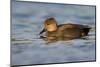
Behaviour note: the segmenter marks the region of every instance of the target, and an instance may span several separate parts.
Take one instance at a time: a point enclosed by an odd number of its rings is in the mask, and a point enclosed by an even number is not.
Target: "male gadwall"
[[[57,23],[55,19],[56,18],[47,18],[44,23],[44,28],[40,33],[40,34],[45,33],[42,37],[41,35],[42,38],[46,38],[46,40],[69,40],[77,38],[80,38],[84,36],[87,36],[89,31],[91,28],[89,26],[77,24],[73,24],[69,23],[67,24],[63,24],[57,25]]]

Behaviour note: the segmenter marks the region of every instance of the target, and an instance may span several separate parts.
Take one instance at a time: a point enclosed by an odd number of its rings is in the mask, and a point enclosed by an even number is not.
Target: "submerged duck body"
[[[44,29],[39,33],[41,34],[45,32],[45,34],[41,37],[46,36],[46,40],[68,40],[78,38],[85,36],[87,36],[89,31],[91,28],[89,26],[77,24],[70,24],[72,23],[58,25],[57,24],[56,20],[53,18],[49,18],[45,20],[44,25]]]

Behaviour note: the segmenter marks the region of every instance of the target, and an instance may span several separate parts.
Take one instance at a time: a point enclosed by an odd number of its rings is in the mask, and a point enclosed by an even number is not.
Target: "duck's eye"
[[[49,25],[51,24],[46,24]]]

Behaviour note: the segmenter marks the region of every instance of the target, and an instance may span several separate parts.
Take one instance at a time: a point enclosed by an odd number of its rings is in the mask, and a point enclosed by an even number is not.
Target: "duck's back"
[[[67,24],[61,24],[57,26],[63,29],[68,28],[76,28],[81,29],[88,28],[90,27],[86,25],[74,24],[69,23]]]

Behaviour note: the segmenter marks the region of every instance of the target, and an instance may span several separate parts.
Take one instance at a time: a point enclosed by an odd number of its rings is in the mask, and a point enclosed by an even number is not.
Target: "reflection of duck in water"
[[[44,36],[40,36],[43,38],[48,41],[52,41],[63,40],[69,40],[82,37],[85,36],[87,36],[90,29],[90,27],[84,25],[76,24],[69,24],[71,23],[65,24],[57,25],[57,23],[55,19],[53,18],[49,18],[45,20],[44,24],[44,28],[40,33],[41,35],[44,31],[45,33],[45,35]],[[45,38],[43,37],[46,36]]]

